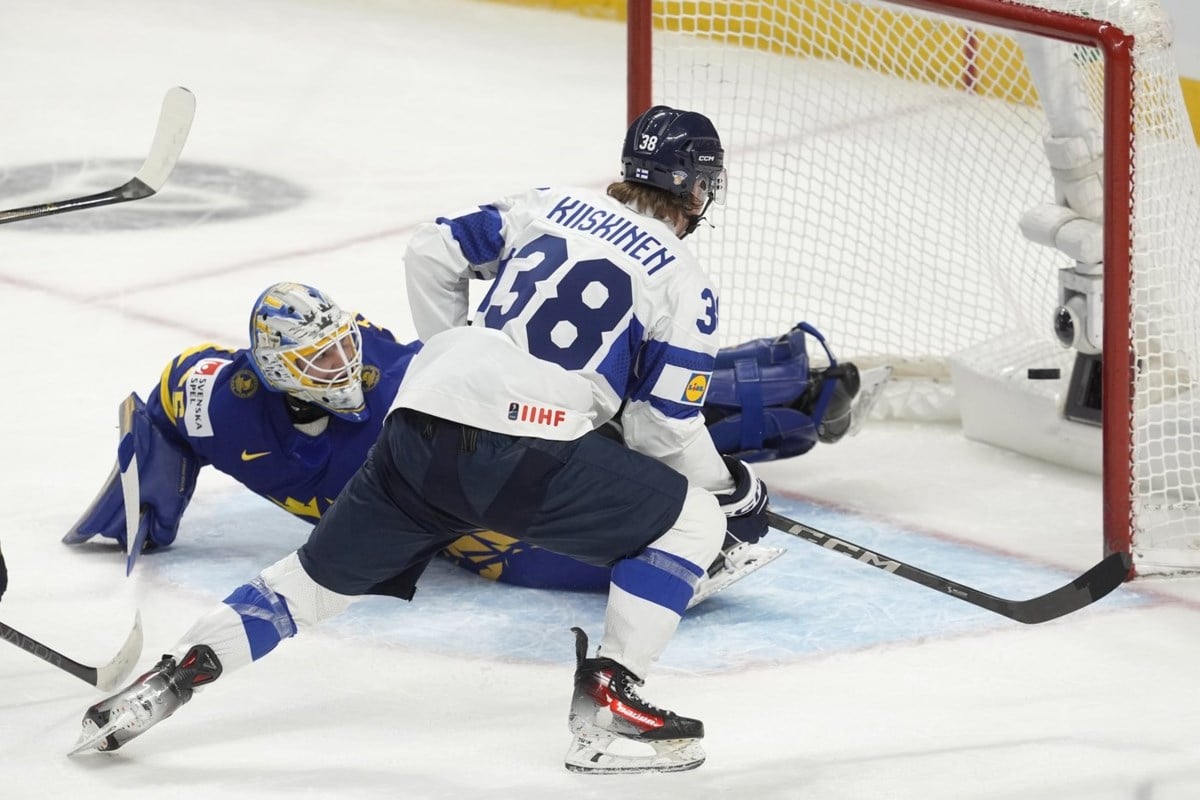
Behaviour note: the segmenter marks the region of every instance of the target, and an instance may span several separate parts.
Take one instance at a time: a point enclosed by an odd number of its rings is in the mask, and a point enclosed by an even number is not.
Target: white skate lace
[[[641,697],[636,688],[640,684],[629,672],[621,671],[619,679],[620,683],[620,690],[631,703],[635,704],[642,710],[657,714],[665,717],[673,713],[657,706]]]

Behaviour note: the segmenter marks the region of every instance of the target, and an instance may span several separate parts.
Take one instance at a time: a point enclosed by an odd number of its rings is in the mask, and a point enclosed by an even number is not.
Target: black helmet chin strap
[[[698,215],[688,215],[688,224],[679,238],[682,239],[694,232],[705,217],[707,210],[713,201],[710,195]],[[709,227],[715,227],[710,222]]]

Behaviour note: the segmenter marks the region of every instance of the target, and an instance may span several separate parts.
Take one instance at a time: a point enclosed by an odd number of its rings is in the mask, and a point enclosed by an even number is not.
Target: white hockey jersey
[[[419,227],[411,240],[405,258],[407,288],[417,333],[426,343],[411,365],[393,403],[491,431],[561,440],[575,439],[620,414],[627,445],[671,465],[696,484],[717,492],[732,489],[732,481],[707,432],[700,414],[717,351],[718,297],[715,288],[671,228],[596,191],[538,189]],[[468,289],[470,278],[493,280],[467,328]]]

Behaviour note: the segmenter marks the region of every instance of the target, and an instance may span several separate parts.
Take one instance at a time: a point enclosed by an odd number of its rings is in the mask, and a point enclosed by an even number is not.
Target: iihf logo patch
[[[515,403],[509,404],[507,417],[511,421],[519,421],[526,423],[556,427],[560,426],[566,419],[566,411],[562,409],[551,408]]]

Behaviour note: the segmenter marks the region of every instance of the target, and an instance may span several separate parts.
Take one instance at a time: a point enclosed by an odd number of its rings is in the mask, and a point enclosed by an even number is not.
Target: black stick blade
[[[1035,624],[1055,619],[1085,607],[1107,595],[1120,586],[1128,577],[1132,564],[1130,557],[1127,553],[1112,553],[1069,584],[1039,597],[1021,601],[1009,601],[1011,613],[1006,615],[1025,624]]]
[[[1128,577],[1131,566],[1130,556],[1124,553],[1111,554],[1070,583],[1041,596],[1025,600],[1011,600],[995,596],[969,586],[956,582],[832,535],[771,510],[767,510],[768,524],[780,531],[797,537],[828,550],[840,553],[867,565],[890,573],[1022,623],[1035,624],[1055,619],[1080,609],[1109,594]]]

